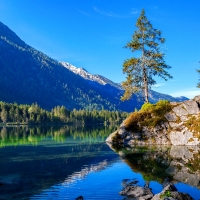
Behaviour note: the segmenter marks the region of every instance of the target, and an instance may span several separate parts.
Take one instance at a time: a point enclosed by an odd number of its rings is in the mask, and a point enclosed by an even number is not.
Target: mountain
[[[93,83],[94,84],[99,83],[97,84],[105,85],[107,84],[112,86],[112,87],[117,89],[122,92],[121,94],[123,94],[123,90],[122,86],[120,84],[112,82],[112,81],[107,78],[104,77],[100,75],[94,75],[88,72],[86,69],[82,68],[78,68],[74,66],[69,63],[63,62],[61,62],[62,65],[68,69],[76,74],[77,74],[84,78],[84,79],[92,81]],[[149,93],[149,98],[151,103],[155,103],[160,100],[163,99],[168,100],[172,102],[174,101],[179,102],[181,102],[187,100],[189,99],[183,96],[179,97],[173,97],[169,95],[166,94],[162,94],[152,90],[150,90]],[[142,94],[140,94],[138,95],[142,96]]]
[[[92,81],[95,83],[96,82],[102,85],[104,85],[108,84],[120,90],[124,90],[123,89],[120,84],[115,83],[110,80],[107,78],[100,75],[94,75],[88,72],[86,69],[82,68],[78,68],[74,66],[69,63],[65,62],[61,62],[62,65],[68,69],[76,74],[77,74],[84,78],[85,79]]]
[[[82,108],[91,109],[101,109],[131,111],[141,106],[142,102],[137,101],[136,95],[128,101],[122,102],[119,100],[123,93],[121,86],[100,75],[93,75],[83,69],[76,68],[68,63],[61,63],[28,45],[23,41],[12,31],[5,25],[0,22],[0,100],[12,103],[15,102],[29,104],[36,102],[43,108],[50,109],[58,105],[63,105],[70,110],[74,108],[78,109]],[[163,94],[161,94],[154,92],[152,95],[152,100],[157,101],[160,97],[164,98]],[[176,101],[173,97],[167,96],[168,99]]]

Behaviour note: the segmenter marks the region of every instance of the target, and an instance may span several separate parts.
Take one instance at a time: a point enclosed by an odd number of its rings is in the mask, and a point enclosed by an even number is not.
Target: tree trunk
[[[142,43],[142,63],[143,77],[144,90],[145,102],[146,103],[150,102],[148,100],[148,83],[147,74],[147,70],[145,66],[145,61],[144,48],[145,44],[144,39],[145,35],[143,30]]]
[[[144,68],[143,72],[144,80],[143,78],[144,85],[144,89],[145,103],[148,103],[149,102],[148,97],[148,86],[147,73],[145,68]]]

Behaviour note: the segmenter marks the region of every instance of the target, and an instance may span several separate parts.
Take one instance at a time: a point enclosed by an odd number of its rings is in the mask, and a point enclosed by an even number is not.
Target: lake
[[[34,200],[39,199],[67,199],[72,200],[82,195],[85,199],[122,199],[125,197],[118,195],[123,187],[123,179],[133,179],[138,181],[137,185],[144,186],[145,182],[149,182],[153,192],[155,194],[161,191],[164,178],[169,177],[179,191],[188,193],[195,199],[200,199],[200,151],[199,147],[169,147],[165,146],[125,148],[126,147],[113,147],[109,146],[104,142],[107,136],[117,128],[116,126],[104,127],[99,127],[91,126],[85,127],[53,126],[34,126],[30,127],[14,127],[0,128],[0,199],[30,199]]]

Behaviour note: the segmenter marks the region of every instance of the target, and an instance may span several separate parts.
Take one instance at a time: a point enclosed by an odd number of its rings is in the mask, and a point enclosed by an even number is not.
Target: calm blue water
[[[42,200],[47,199],[67,199],[72,200],[81,195],[86,199],[124,199],[118,194],[123,187],[122,182],[125,179],[136,179],[139,186],[144,186],[146,181],[150,182],[150,186],[155,194],[162,190],[162,182],[165,177],[170,176],[178,189],[180,191],[189,193],[194,199],[200,199],[199,170],[200,170],[197,159],[200,151],[197,149],[187,149],[161,148],[141,148],[127,149],[125,148],[111,149],[104,141],[107,135],[115,129],[115,127],[106,128],[102,127],[78,128],[72,128],[66,127],[58,128],[19,128],[0,129],[0,199],[30,199],[34,200],[38,199]],[[191,164],[193,156],[197,162]]]

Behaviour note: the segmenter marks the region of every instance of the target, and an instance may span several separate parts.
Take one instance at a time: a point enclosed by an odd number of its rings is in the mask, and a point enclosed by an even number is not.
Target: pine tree
[[[140,16],[137,21],[136,25],[137,29],[134,33],[130,42],[128,42],[125,48],[129,48],[133,53],[140,52],[142,56],[138,57],[133,57],[124,61],[123,66],[123,73],[127,74],[126,80],[122,84],[123,89],[124,87],[125,92],[121,99],[122,101],[129,99],[132,95],[134,93],[141,91],[143,91],[145,99],[145,102],[148,102],[148,98],[149,88],[157,82],[153,78],[154,76],[158,76],[166,80],[173,77],[164,69],[172,68],[165,63],[164,58],[165,54],[160,50],[160,44],[163,44],[165,41],[165,39],[161,37],[161,31],[155,29],[145,15],[145,12],[143,8]]]
[[[200,88],[200,79],[197,85],[198,88]],[[200,70],[197,70],[197,71],[199,74],[200,76]],[[199,61],[199,63],[200,63],[200,62]]]

